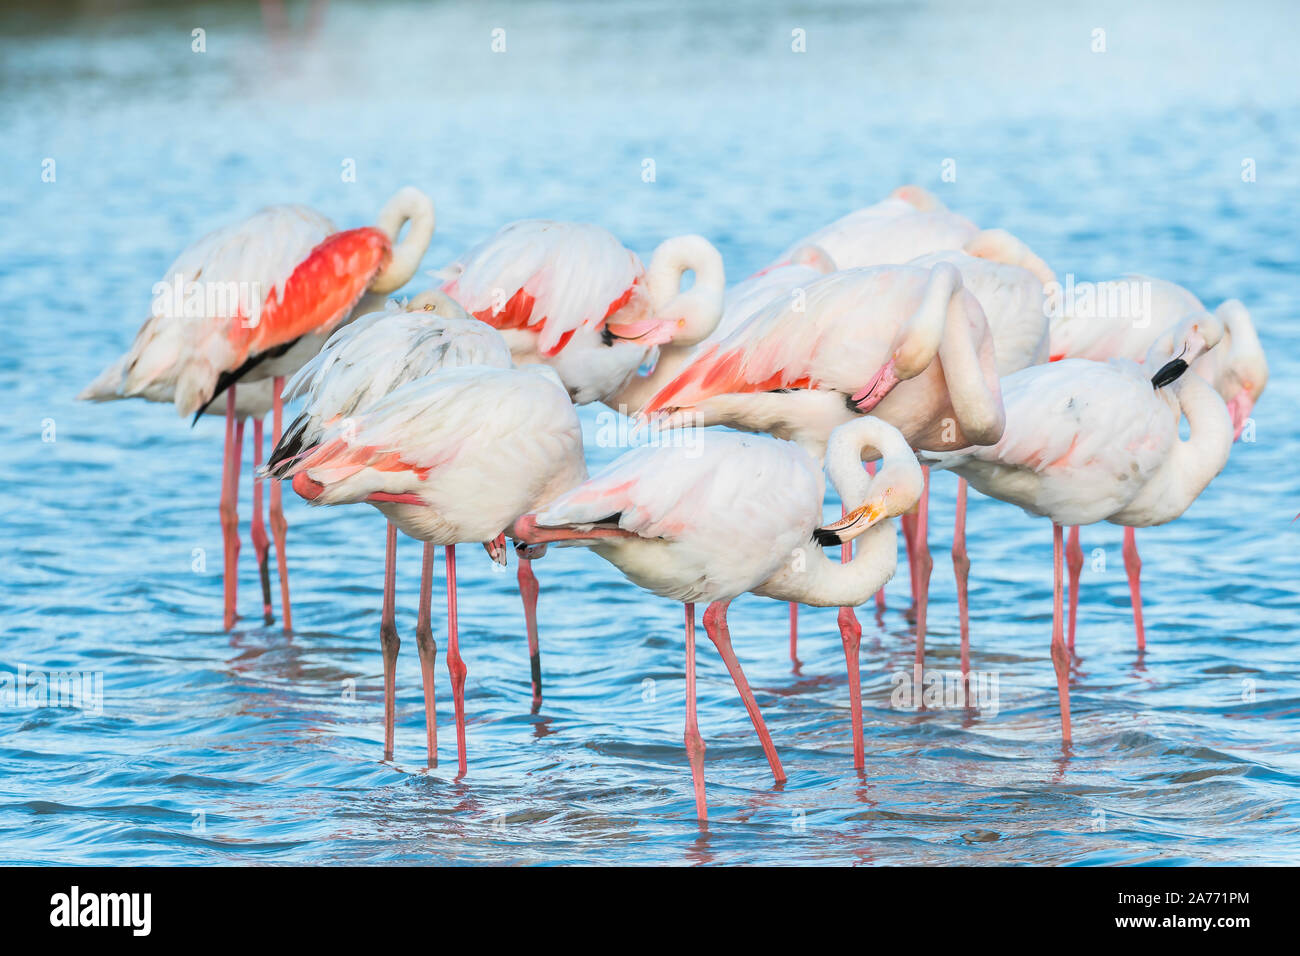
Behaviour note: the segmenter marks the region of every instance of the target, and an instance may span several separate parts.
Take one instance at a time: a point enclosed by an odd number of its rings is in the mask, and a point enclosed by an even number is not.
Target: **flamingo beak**
[[[865,504],[844,516],[838,521],[817,529],[814,533],[814,539],[824,547],[838,545],[852,540],[872,527],[887,515],[884,500],[876,500]]]
[[[897,373],[894,360],[892,359],[879,369],[864,387],[850,397],[855,407],[863,414],[868,413],[878,405],[901,380]]]

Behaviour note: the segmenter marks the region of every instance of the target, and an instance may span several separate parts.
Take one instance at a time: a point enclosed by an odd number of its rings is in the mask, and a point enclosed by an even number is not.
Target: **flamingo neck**
[[[389,264],[372,281],[369,288],[370,293],[383,295],[396,291],[413,277],[428,247],[435,230],[436,217],[432,201],[421,191],[413,187],[405,187],[397,192],[380,211],[376,225],[393,243],[392,255]],[[407,228],[404,237],[398,238],[404,224]]]
[[[722,317],[725,291],[725,272],[721,255],[713,245],[699,235],[685,235],[666,240],[656,248],[646,272],[646,285],[656,318],[677,323],[671,340],[675,345],[692,346],[704,340],[714,331]],[[694,285],[687,292],[681,289],[682,279],[687,272],[694,272]]]

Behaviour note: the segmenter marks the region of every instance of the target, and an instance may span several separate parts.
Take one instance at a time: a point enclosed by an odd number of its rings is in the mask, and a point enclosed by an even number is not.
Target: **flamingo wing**
[[[631,322],[649,313],[648,299],[641,280],[644,272],[640,259],[607,231],[595,225],[544,220],[524,220],[510,224],[468,252],[444,271],[450,277],[442,288],[475,317],[499,329],[525,329],[537,334],[539,351],[548,357],[557,354],[580,328],[602,329],[617,314],[620,321]]]
[[[645,405],[645,413],[688,407],[720,394],[811,388],[842,391],[851,396],[867,386],[889,356],[897,331],[919,303],[928,274],[925,270],[904,266],[846,270],[819,278],[805,287],[802,300],[783,296],[770,302],[721,341],[705,349]]]
[[[812,459],[794,444],[766,436],[687,429],[675,433],[671,444],[646,445],[630,450],[590,479],[555,499],[537,514],[537,526],[588,531],[598,526],[617,527],[638,536],[684,542],[697,539],[704,546],[716,548],[720,542],[739,542],[741,534],[761,547],[792,527],[807,523],[809,531],[820,516],[821,475]]]

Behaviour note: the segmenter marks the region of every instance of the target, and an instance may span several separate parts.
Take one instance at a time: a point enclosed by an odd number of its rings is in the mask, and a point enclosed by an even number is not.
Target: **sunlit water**
[[[520,13],[482,3],[332,8],[315,38],[269,43],[255,10],[155,11],[111,18],[7,19],[0,49],[0,299],[2,311],[3,670],[81,670],[102,678],[102,711],[0,708],[0,858],[7,862],[1092,863],[1295,862],[1300,854],[1300,681],[1297,677],[1296,254],[1300,248],[1296,12],[1282,4],[1251,16],[1199,7],[1069,14],[1008,6],[992,17],[958,5],[768,5],[740,15],[731,4],[535,5]],[[469,776],[457,782],[449,686],[439,660],[440,767],[423,770],[423,707],[413,638],[420,546],[401,541],[398,754],[383,764],[378,630],[384,525],[372,508],[313,510],[288,495],[295,634],[260,625],[252,548],[242,552],[242,620],[232,635],[220,630],[219,419],[190,428],[165,406],[81,406],[72,396],[130,340],[165,266],[188,240],[270,201],[307,201],[346,226],[369,222],[386,196],[409,180],[435,196],[440,222],[425,267],[433,269],[508,219],[537,215],[601,221],[644,254],[666,235],[698,230],[720,245],[733,278],[748,274],[795,237],[910,180],[924,184],[973,219],[1020,233],[1058,270],[1087,280],[1137,269],[1178,280],[1213,304],[1235,295],[1251,306],[1273,366],[1254,434],[1181,521],[1140,533],[1150,649],[1136,656],[1117,527],[1088,527],[1074,694],[1075,748],[1062,754],[1050,656],[1050,525],[973,495],[969,525],[974,669],[998,679],[997,713],[891,707],[896,678],[911,662],[906,572],[890,584],[884,617],[862,610],[866,774],[851,769],[847,682],[833,611],[804,612],[800,673],[787,661],[784,605],[749,597],[732,606],[733,637],[790,777],[778,790],[715,649],[700,634],[700,704],[712,825],[697,829],[682,738],[684,688],[680,607],[639,592],[592,554],[555,551],[538,564],[546,703],[531,717],[526,643],[514,574],[495,574],[479,546],[460,548],[460,629],[468,667]],[[951,673],[959,645],[949,550],[954,480],[935,476],[930,662]],[[618,452],[597,442],[597,412],[584,410],[593,464]],[[793,29],[806,30],[807,53],[791,52]],[[490,50],[495,27],[505,28],[506,53]],[[1095,27],[1105,29],[1106,53],[1092,53]],[[194,28],[205,29],[206,53],[192,52]],[[940,181],[944,159],[955,160],[956,182]]]

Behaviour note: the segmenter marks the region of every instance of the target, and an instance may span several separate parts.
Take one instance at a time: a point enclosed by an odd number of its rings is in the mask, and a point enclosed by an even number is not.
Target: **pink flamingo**
[[[433,203],[418,189],[406,186],[381,209],[377,226],[338,232],[327,218],[301,205],[270,206],[243,221],[212,232],[184,250],[155,287],[154,313],[141,327],[130,349],[80,394],[80,398],[97,401],[136,397],[174,403],[180,415],[200,415],[224,392],[226,396],[226,430],[220,514],[224,541],[224,627],[230,630],[236,620],[238,536],[237,496],[244,417],[254,416],[254,467],[260,466],[262,423],[268,404],[273,414],[272,443],[280,441],[283,380],[320,349],[328,333],[347,317],[368,293],[379,297],[397,289],[413,275],[434,231]],[[269,508],[279,573],[284,630],[292,630],[285,545],[286,526],[278,485],[271,485]],[[255,475],[252,535],[262,577],[265,619],[270,622],[269,545],[261,518],[260,488]],[[237,395],[236,383],[246,383],[256,391],[246,402]],[[397,234],[408,221],[411,227],[399,243]]]
[[[964,286],[976,297],[987,320],[992,338],[998,377],[1048,361],[1049,347],[1048,296],[1056,279],[1050,268],[1021,241],[1003,230],[981,231],[963,250],[936,252],[914,259],[912,265],[930,268],[943,261],[959,269]],[[958,600],[962,673],[969,674],[969,638],[968,579],[970,563],[965,544],[967,481],[959,476],[952,553]],[[906,543],[914,603],[919,615],[924,613],[932,564],[924,527],[919,516],[907,515],[901,520]],[[928,518],[928,481],[925,498],[918,509]],[[925,629],[921,620],[917,630],[923,647]]]
[[[927,269],[907,265],[839,271],[809,284],[801,303],[774,301],[721,342],[705,350],[647,404],[644,415],[705,425],[720,424],[795,440],[820,459],[832,428],[869,412],[897,427],[915,449],[948,450],[997,441],[1004,423],[991,334],[977,299],[963,287],[958,269],[946,261]],[[855,646],[857,623],[851,613],[840,615],[841,636],[846,647]],[[917,665],[923,660],[924,603],[918,613]]]
[[[1232,441],[1232,423],[1221,397],[1198,376],[1181,374],[1222,334],[1208,321],[1187,323],[1152,346],[1148,362],[1161,368],[1151,377],[1137,364],[1120,359],[1104,363],[1075,359],[1025,368],[1002,380],[1007,427],[997,444],[944,454],[924,454],[935,466],[958,472],[982,493],[1020,506],[1029,513],[1052,519],[1054,536],[1054,606],[1051,654],[1056,672],[1063,742],[1071,741],[1068,651],[1064,640],[1062,602],[1063,525],[1084,525],[1103,520],[1133,528],[1161,524],[1179,517],[1225,464]],[[1188,441],[1179,440],[1179,416],[1186,415],[1191,430]]]
[[[442,292],[426,291],[413,298],[405,311],[383,311],[360,318],[333,334],[319,354],[309,361],[286,386],[285,397],[307,396],[304,409],[272,452],[266,471],[270,478],[289,478],[299,460],[325,442],[331,430],[354,422],[399,387],[450,368],[469,366],[511,368],[510,352],[497,331],[467,315],[461,307]],[[384,668],[385,760],[392,758],[395,715],[395,668],[400,642],[395,623],[396,525],[388,521],[383,608],[380,631]],[[429,766],[436,766],[436,726],[434,682],[436,647],[432,634],[430,600],[435,545],[425,542],[419,615],[416,636],[423,677]]]
[[[502,331],[517,365],[546,364],[556,369],[576,405],[600,400],[615,408],[628,402],[622,391],[634,384],[645,390],[637,369],[655,360],[657,346],[665,352],[692,348],[715,328],[721,316],[725,278],[721,255],[705,238],[690,235],[665,240],[654,252],[648,269],[608,231],[592,224],[523,219],[508,225],[442,270],[443,289],[476,317]],[[695,273],[695,283],[685,292],[680,286],[685,272]]]
[[[824,480],[815,459],[794,444],[767,437],[720,432],[677,432],[672,442],[630,450],[598,474],[516,523],[511,534],[530,543],[562,542],[587,546],[620,569],[634,584],[686,605],[686,750],[691,765],[698,821],[707,823],[703,770],[704,742],[699,732],[696,708],[694,645],[694,604],[709,603],[702,619],[746,706],[776,783],[786,778],[755,699],[731,645],[726,615],[729,602],[745,592],[818,606],[852,607],[863,602],[891,577],[897,561],[897,538],[890,518],[911,507],[920,491],[921,475],[914,455],[897,429],[869,415],[839,426],[830,436],[826,466],[843,501],[854,506],[842,520],[821,529]],[[853,735],[856,761],[861,764],[863,747],[856,648],[846,647],[854,712]],[[829,560],[818,545],[844,544],[861,537],[858,554],[845,564]],[[884,458],[879,474],[869,479],[859,464],[866,449]]]
[[[1155,341],[1186,321],[1208,314],[1204,304],[1192,292],[1169,281],[1141,275],[1128,275],[1121,279],[1090,284],[1089,290],[1094,296],[1092,309],[1075,309],[1058,300],[1051,319],[1051,359],[1080,358],[1099,360],[1119,357],[1142,363]],[[1247,309],[1238,299],[1223,302],[1213,314],[1223,330],[1221,340],[1191,365],[1192,371],[1211,384],[1225,401],[1234,425],[1234,438],[1239,438],[1269,378],[1267,359]],[[1137,550],[1135,529],[1130,526],[1124,529],[1123,555],[1129,583],[1138,652],[1146,648],[1140,585],[1141,560]],[[1068,622],[1068,647],[1074,649],[1083,556],[1078,526],[1071,526],[1065,555],[1069,581]],[[1149,302],[1142,302],[1143,292],[1150,294]]]
[[[459,775],[466,773],[464,688],[467,670],[459,650],[456,610],[455,544],[481,541],[502,564],[505,550],[494,543],[518,516],[540,507],[586,478],[578,417],[556,373],[543,365],[517,369],[471,365],[443,370],[403,384],[361,412],[327,425],[316,444],[281,464],[276,474],[293,480],[293,489],[316,506],[371,502],[390,520],[386,566],[393,568],[396,529],[427,543],[421,600],[421,631],[428,629],[428,599],[433,545],[444,545],[447,568],[448,616],[448,665],[455,703]],[[386,577],[383,640],[385,659],[385,749],[390,755],[393,735],[393,664],[397,647],[391,570]],[[435,761],[436,734],[432,682],[432,641],[421,643],[430,764]]]

